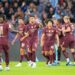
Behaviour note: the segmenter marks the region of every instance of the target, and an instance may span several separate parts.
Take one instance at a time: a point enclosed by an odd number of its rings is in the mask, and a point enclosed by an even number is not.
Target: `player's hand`
[[[29,35],[29,33],[25,33],[26,37],[30,36]]]

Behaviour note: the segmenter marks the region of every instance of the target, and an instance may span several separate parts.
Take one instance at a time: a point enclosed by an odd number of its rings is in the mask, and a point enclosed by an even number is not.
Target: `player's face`
[[[70,23],[70,18],[68,18],[68,22]]]
[[[57,20],[55,19],[54,18],[53,22],[56,26],[57,24]]]
[[[69,23],[69,18],[64,18],[64,22],[67,23]]]
[[[57,19],[56,26],[60,26],[60,23]]]
[[[34,17],[30,17],[29,20],[30,23],[34,23],[35,22],[35,18]]]
[[[52,22],[50,20],[47,25],[48,28],[51,28],[52,26]]]
[[[20,24],[24,24],[24,21],[21,19],[19,19],[18,22]]]
[[[4,22],[3,21],[3,18],[1,16],[0,18],[0,23]]]

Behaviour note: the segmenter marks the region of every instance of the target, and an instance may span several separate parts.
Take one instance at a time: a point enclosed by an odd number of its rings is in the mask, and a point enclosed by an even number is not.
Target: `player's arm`
[[[45,34],[43,33],[41,37],[41,46],[45,45],[44,44],[44,40]]]
[[[59,46],[59,37],[57,33],[56,35],[56,41],[58,48]]]
[[[29,33],[27,31],[22,38],[19,40],[22,41],[27,37],[29,36]]]
[[[19,36],[19,34],[18,32],[12,42],[12,46],[13,45]]]
[[[69,26],[66,30],[64,27],[62,29],[64,33],[72,31],[71,30],[71,28]]]
[[[58,30],[61,32],[63,30],[59,28]]]
[[[17,30],[15,30],[14,26],[11,24],[9,24],[9,30],[12,32],[19,33],[19,31]]]

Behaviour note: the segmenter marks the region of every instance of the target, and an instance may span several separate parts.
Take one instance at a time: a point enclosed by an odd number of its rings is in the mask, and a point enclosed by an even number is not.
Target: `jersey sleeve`
[[[9,25],[8,23],[5,23],[5,25],[8,31],[10,30]]]

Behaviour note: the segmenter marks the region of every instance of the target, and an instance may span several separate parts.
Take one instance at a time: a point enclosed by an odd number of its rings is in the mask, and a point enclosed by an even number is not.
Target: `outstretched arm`
[[[19,34],[18,32],[12,42],[12,44],[13,46],[15,42],[19,36]]]
[[[22,41],[25,39],[25,38],[29,36],[28,32],[27,34],[26,32],[25,35],[19,40]]]

